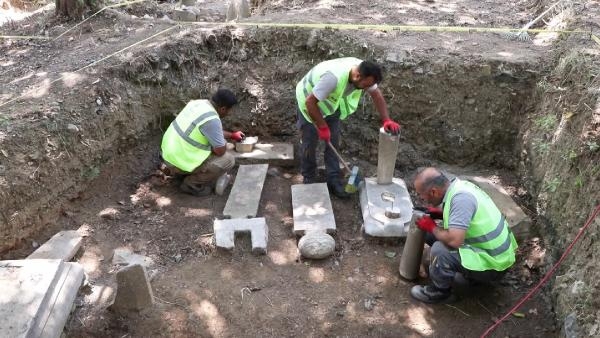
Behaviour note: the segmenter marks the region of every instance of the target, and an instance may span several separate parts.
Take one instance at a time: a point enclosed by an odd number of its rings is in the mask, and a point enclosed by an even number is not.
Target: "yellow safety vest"
[[[205,122],[215,119],[219,119],[219,115],[208,100],[193,100],[188,103],[171,124],[163,136],[161,147],[163,159],[172,165],[186,172],[191,172],[198,167],[208,158],[211,153],[212,148],[207,138],[201,133],[200,128]]]
[[[486,193],[473,183],[456,179],[449,188],[443,210],[443,227],[448,230],[448,224],[451,202],[456,193],[467,191],[474,195],[477,201],[477,209],[466,231],[464,243],[459,249],[462,266],[470,270],[477,271],[493,270],[503,271],[513,265],[515,261],[515,253],[518,246],[505,218],[492,200]]]
[[[314,87],[318,82],[323,74],[330,71],[337,79],[337,85],[334,91],[332,91],[326,99],[318,102],[318,106],[324,117],[334,114],[339,108],[340,114],[340,119],[344,120],[357,109],[363,90],[361,89],[355,89],[346,94],[345,91],[349,80],[350,70],[355,66],[360,64],[362,60],[352,57],[348,57],[325,61],[318,64],[311,71],[310,70],[296,86],[296,95],[298,106],[303,115],[307,120],[313,122],[308,113],[306,105],[306,98],[311,94]]]

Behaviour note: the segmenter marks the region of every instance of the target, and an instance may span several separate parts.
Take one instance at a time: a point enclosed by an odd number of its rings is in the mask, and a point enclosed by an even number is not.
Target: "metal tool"
[[[338,159],[342,164],[345,170],[349,176],[348,181],[344,188],[345,192],[349,193],[353,193],[357,192],[360,182],[362,178],[359,174],[359,168],[355,165],[351,170],[347,163],[341,156],[334,146],[329,142],[327,142],[328,146],[332,149]]]

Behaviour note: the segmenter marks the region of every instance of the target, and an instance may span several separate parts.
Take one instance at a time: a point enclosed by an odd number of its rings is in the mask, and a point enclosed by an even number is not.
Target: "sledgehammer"
[[[344,189],[346,193],[353,193],[357,192],[359,184],[362,179],[359,174],[359,168],[355,165],[351,170],[347,163],[344,160],[336,149],[331,143],[332,142],[327,142],[328,145],[342,164],[344,168],[349,176],[348,181],[345,186]]]

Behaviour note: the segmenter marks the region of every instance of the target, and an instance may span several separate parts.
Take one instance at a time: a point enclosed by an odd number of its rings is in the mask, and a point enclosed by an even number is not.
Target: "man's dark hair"
[[[212,96],[211,100],[219,107],[223,107],[230,108],[237,104],[238,102],[237,98],[235,97],[234,93],[227,89],[218,89],[216,93]]]
[[[364,61],[362,62],[361,62],[358,69],[361,76],[361,77],[365,78],[370,76],[374,78],[375,82],[376,83],[380,83],[383,79],[382,71],[380,66],[377,64],[373,62],[369,61]]]
[[[442,173],[441,173],[437,176],[431,177],[425,180],[423,183],[424,188],[428,190],[429,189],[434,188],[432,187],[440,188],[444,187],[449,181],[449,179]]]

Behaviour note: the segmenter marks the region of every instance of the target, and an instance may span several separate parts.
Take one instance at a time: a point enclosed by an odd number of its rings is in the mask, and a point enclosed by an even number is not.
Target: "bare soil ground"
[[[216,336],[220,337],[339,336],[355,337],[444,336],[470,337],[482,332],[520,298],[539,277],[536,265],[530,271],[524,260],[536,251],[535,246],[522,245],[519,262],[510,274],[496,285],[471,287],[457,285],[458,302],[450,305],[423,305],[411,299],[408,291],[414,283],[402,280],[397,272],[403,242],[399,240],[382,240],[363,237],[360,230],[361,216],[357,198],[349,200],[332,199],[338,229],[335,256],[322,261],[302,260],[297,251],[297,240],[293,234],[290,186],[302,180],[293,168],[272,167],[263,192],[258,216],[265,217],[269,226],[269,253],[265,256],[252,256],[248,238],[237,238],[234,253],[216,251],[212,242],[212,223],[223,209],[228,195],[199,198],[182,194],[177,190],[177,183],[158,174],[156,158],[151,156],[161,138],[157,135],[149,142],[112,161],[88,190],[67,206],[58,222],[62,227],[75,228],[84,225],[90,229],[78,261],[85,267],[89,283],[77,300],[77,307],[66,328],[67,335],[73,337]],[[123,318],[107,310],[106,298],[115,287],[114,274],[117,268],[111,264],[112,251],[118,248],[127,248],[152,258],[157,264],[150,270],[157,304],[154,308]],[[495,333],[499,337],[549,336],[555,333],[553,315],[545,297],[536,298],[521,309],[527,318],[512,318]],[[103,218],[98,215],[109,207],[115,210],[114,217]],[[43,240],[57,229],[48,229],[35,238]],[[32,250],[25,248],[11,253],[17,257]]]
[[[90,230],[78,261],[85,267],[89,283],[78,298],[76,308],[66,328],[67,337],[236,336],[311,336],[352,337],[445,336],[470,337],[480,334],[519,299],[539,277],[538,266],[525,266],[525,259],[541,250],[536,243],[522,243],[519,262],[508,276],[492,288],[456,287],[461,300],[453,305],[428,306],[414,302],[408,294],[412,283],[400,279],[397,270],[402,241],[364,238],[360,231],[361,217],[357,198],[345,201],[332,199],[338,229],[335,256],[319,262],[300,259],[293,236],[290,185],[302,181],[295,168],[277,168],[268,175],[259,210],[269,225],[269,253],[265,256],[251,256],[248,238],[240,238],[233,253],[217,252],[212,243],[212,224],[224,207],[227,195],[198,198],[178,193],[175,182],[157,173],[160,134],[155,133],[118,152],[99,167],[91,166],[83,173],[63,173],[57,186],[90,184],[83,192],[64,196],[57,204],[44,200],[44,191],[34,183],[41,177],[56,175],[51,168],[38,166],[39,157],[48,156],[57,161],[69,161],[71,156],[41,138],[54,130],[53,117],[79,125],[85,123],[87,114],[104,114],[109,97],[95,91],[91,83],[113,80],[97,78],[97,67],[116,67],[131,60],[115,58],[85,70],[85,80],[73,72],[173,25],[160,19],[128,20],[113,12],[97,17],[78,27],[76,32],[53,42],[3,40],[0,49],[0,73],[3,82],[0,92],[2,160],[8,162],[8,155],[21,154],[22,175],[12,182],[10,176],[0,175],[0,187],[24,186],[40,196],[40,209],[57,210],[60,217],[49,221],[35,220],[47,226],[34,232],[1,258],[22,258],[32,251],[32,242],[42,243],[57,231],[85,226]],[[500,5],[491,1],[466,1],[440,2],[412,1],[355,1],[290,1],[266,2],[256,7],[252,20],[278,22],[338,22],[519,27],[535,16],[537,5],[524,1]],[[475,35],[356,32],[394,51],[404,50],[416,54],[436,53],[441,59],[466,54],[469,58],[529,63],[550,49],[509,41],[498,35]],[[111,263],[112,251],[122,246],[155,259],[152,283],[157,303],[154,308],[122,319],[109,311],[106,297],[114,286],[115,267]],[[554,316],[544,293],[531,300],[521,311],[526,318],[511,318],[494,335],[500,337],[543,337],[556,335]],[[56,20],[48,13],[0,27],[1,34],[60,34],[73,25]],[[142,17],[146,14],[159,19],[176,5],[151,3],[121,10]],[[199,2],[198,7],[206,9],[206,21],[222,21],[226,7],[221,2]],[[14,131],[33,126],[32,144],[13,143]],[[67,135],[65,142],[81,143],[94,150],[110,146]],[[118,211],[113,218],[102,218],[98,214],[109,207]],[[52,84],[59,74],[72,73],[72,84],[65,80]],[[503,183],[517,181],[509,174],[502,172]],[[407,170],[399,174],[408,180],[413,171]],[[72,178],[82,174],[86,180]]]

